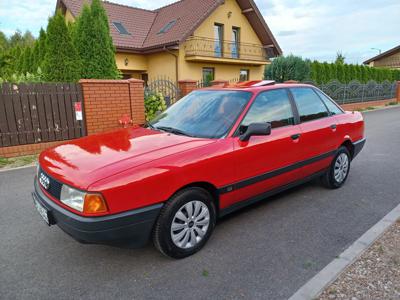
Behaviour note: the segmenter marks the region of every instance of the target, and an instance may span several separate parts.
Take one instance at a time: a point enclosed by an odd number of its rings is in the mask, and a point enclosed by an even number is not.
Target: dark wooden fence
[[[53,83],[18,84],[4,83],[0,85],[0,147],[39,143],[65,140],[79,138],[85,134],[84,130],[83,121],[76,121],[74,106],[76,102],[82,102],[83,98],[81,88],[79,84],[69,83],[61,83],[59,84]]]

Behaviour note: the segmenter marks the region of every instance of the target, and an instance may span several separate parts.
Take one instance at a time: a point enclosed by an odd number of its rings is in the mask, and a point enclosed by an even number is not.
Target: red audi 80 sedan
[[[182,258],[193,254],[202,248],[210,237],[218,218],[244,206],[318,177],[326,187],[334,189],[342,186],[348,178],[351,162],[365,145],[363,116],[358,112],[345,112],[331,99],[317,88],[306,84],[278,84],[268,81],[254,81],[233,86],[219,87],[197,90],[184,97],[143,127],[123,129],[70,141],[41,153],[34,183],[33,199],[37,210],[49,225],[56,225],[81,243],[122,244],[137,247],[152,239],[156,248],[164,254],[174,258]]]

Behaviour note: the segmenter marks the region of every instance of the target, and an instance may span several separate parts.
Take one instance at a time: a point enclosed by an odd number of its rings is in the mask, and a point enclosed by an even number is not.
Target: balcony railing
[[[188,57],[199,56],[203,57],[220,58],[226,58],[238,60],[267,61],[268,59],[267,53],[266,49],[259,45],[244,43],[238,43],[230,41],[221,41],[214,39],[205,38],[201,37],[190,37],[186,42],[184,47],[185,51],[185,56]]]

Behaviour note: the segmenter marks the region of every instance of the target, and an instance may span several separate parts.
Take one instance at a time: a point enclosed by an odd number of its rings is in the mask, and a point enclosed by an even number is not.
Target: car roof
[[[210,87],[204,88],[201,90],[220,90],[243,91],[247,91],[255,93],[260,93],[258,92],[264,91],[284,88],[305,87],[311,87],[315,88],[313,85],[301,83],[272,83],[272,82],[266,85],[258,86],[254,86],[254,84],[260,83],[263,81],[246,81],[248,82],[244,82],[236,84],[232,84],[218,85]]]

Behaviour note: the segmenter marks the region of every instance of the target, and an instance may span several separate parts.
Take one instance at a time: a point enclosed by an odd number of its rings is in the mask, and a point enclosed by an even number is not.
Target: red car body
[[[60,227],[80,241],[92,243],[105,243],[129,239],[136,245],[142,245],[147,241],[151,233],[151,229],[163,204],[177,192],[188,186],[199,186],[205,188],[214,196],[219,217],[249,203],[262,199],[271,194],[308,180],[326,170],[331,163],[337,149],[343,144],[348,148],[354,158],[365,143],[363,118],[359,112],[347,112],[313,121],[274,129],[269,136],[252,136],[249,141],[241,141],[235,132],[254,99],[259,93],[267,90],[308,86],[297,84],[278,84],[261,87],[234,88],[254,93],[227,136],[220,139],[196,138],[157,131],[146,128],[128,128],[78,139],[44,151],[39,158],[40,170],[55,182],[69,185],[80,190],[99,193],[104,197],[108,208],[108,212],[86,215],[65,205],[35,180],[35,190],[34,197],[52,214],[50,223],[57,223]],[[142,221],[146,225],[140,228],[141,234],[128,234],[115,231],[115,227],[132,226],[124,218],[132,212],[139,212],[147,214]],[[117,225],[107,226],[115,221]],[[297,134],[301,137],[293,139]]]

